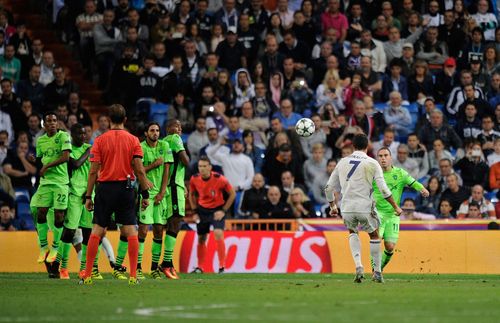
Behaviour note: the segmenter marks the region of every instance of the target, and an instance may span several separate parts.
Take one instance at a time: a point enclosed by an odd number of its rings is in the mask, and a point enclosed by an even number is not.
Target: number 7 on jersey
[[[353,166],[347,175],[346,181],[349,181],[350,178],[354,173],[356,169],[359,165],[362,162],[360,161],[355,160],[351,160],[350,159],[349,164],[352,164]]]

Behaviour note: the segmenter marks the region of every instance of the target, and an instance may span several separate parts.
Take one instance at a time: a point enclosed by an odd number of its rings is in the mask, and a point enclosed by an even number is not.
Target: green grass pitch
[[[110,275],[105,275],[105,280],[95,281],[93,285],[78,285],[75,273],[71,281],[50,280],[43,274],[26,274],[0,273],[0,322],[85,322],[106,321],[135,322],[139,321],[242,322],[369,322],[375,323],[402,322],[500,322],[500,275],[403,275],[387,274],[385,284],[376,284],[367,279],[360,286],[352,282],[353,275],[330,274],[262,274],[182,275],[181,280],[174,281],[164,279],[160,281],[146,280],[137,286],[128,286],[128,282],[112,279]]]

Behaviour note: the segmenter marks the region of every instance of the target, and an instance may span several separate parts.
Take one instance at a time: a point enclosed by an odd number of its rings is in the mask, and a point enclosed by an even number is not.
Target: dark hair
[[[122,105],[118,104],[114,104],[110,106],[109,111],[109,117],[112,123],[117,124],[123,124],[126,118],[126,111],[124,107]]]
[[[471,201],[469,204],[469,210],[471,206],[472,208],[473,206],[478,208],[479,210],[480,208],[479,202],[478,204],[476,201]]]
[[[418,135],[414,132],[412,132],[408,134],[408,137],[412,136],[416,136],[418,140]]]
[[[331,158],[327,160],[327,164],[331,163],[329,162],[333,162],[337,163],[337,160],[335,158]]]
[[[381,147],[377,152],[377,156],[379,152],[383,150],[387,150],[388,151],[390,156],[392,156],[392,153],[390,149],[388,148],[390,147],[385,146]]]
[[[435,179],[436,180],[438,184],[437,193],[440,193],[442,188],[441,182],[440,181],[438,177],[436,176],[431,176],[428,181],[426,187],[429,191],[430,193],[430,185],[429,185],[431,181],[431,180]]]
[[[58,119],[58,116],[56,112],[52,110],[50,111],[48,111],[43,114],[43,120],[45,121],[47,116],[52,115],[56,116],[56,119]]]
[[[356,134],[353,138],[353,145],[356,150],[363,150],[367,148],[368,146],[368,137],[364,134]]]
[[[488,224],[487,229],[490,230],[499,230],[500,227],[498,223],[494,221],[493,221],[489,223]]]
[[[403,67],[403,63],[401,58],[393,58],[390,62],[389,67],[390,69],[394,67],[398,67],[402,68]]]
[[[198,162],[202,161],[207,162],[211,165],[212,165],[210,160],[207,155],[202,155],[201,157],[200,155]]]
[[[144,131],[145,132],[147,132],[151,126],[155,125],[158,126],[158,127],[161,131],[161,127],[159,123],[154,121],[151,122],[150,122],[145,126]]]
[[[72,135],[78,131],[78,130],[83,128],[85,127],[81,124],[79,123],[75,123],[77,124],[72,125],[70,129]]]
[[[248,135],[252,135],[252,138],[253,136],[254,138],[253,133],[251,130],[245,129],[247,130],[244,130],[242,134],[242,138],[244,138],[248,136]]]
[[[406,198],[403,200],[403,204],[408,201],[411,201],[413,204],[414,205],[416,206],[416,203],[414,199],[410,198]]]

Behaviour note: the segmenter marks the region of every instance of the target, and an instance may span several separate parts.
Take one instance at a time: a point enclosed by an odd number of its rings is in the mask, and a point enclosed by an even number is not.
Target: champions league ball
[[[302,137],[310,137],[315,131],[315,125],[313,121],[311,119],[307,118],[302,118],[296,123],[295,128],[297,134]]]

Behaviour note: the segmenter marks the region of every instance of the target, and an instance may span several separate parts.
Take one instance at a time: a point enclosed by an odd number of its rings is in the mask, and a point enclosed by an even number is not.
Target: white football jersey
[[[341,192],[341,212],[353,212],[368,213],[372,210],[374,203],[372,196],[373,190],[373,182],[375,181],[380,191],[385,198],[391,196],[391,193],[385,182],[382,169],[377,161],[361,151],[356,151],[347,157],[341,159],[328,180],[325,190],[327,201],[334,201],[333,192]]]

